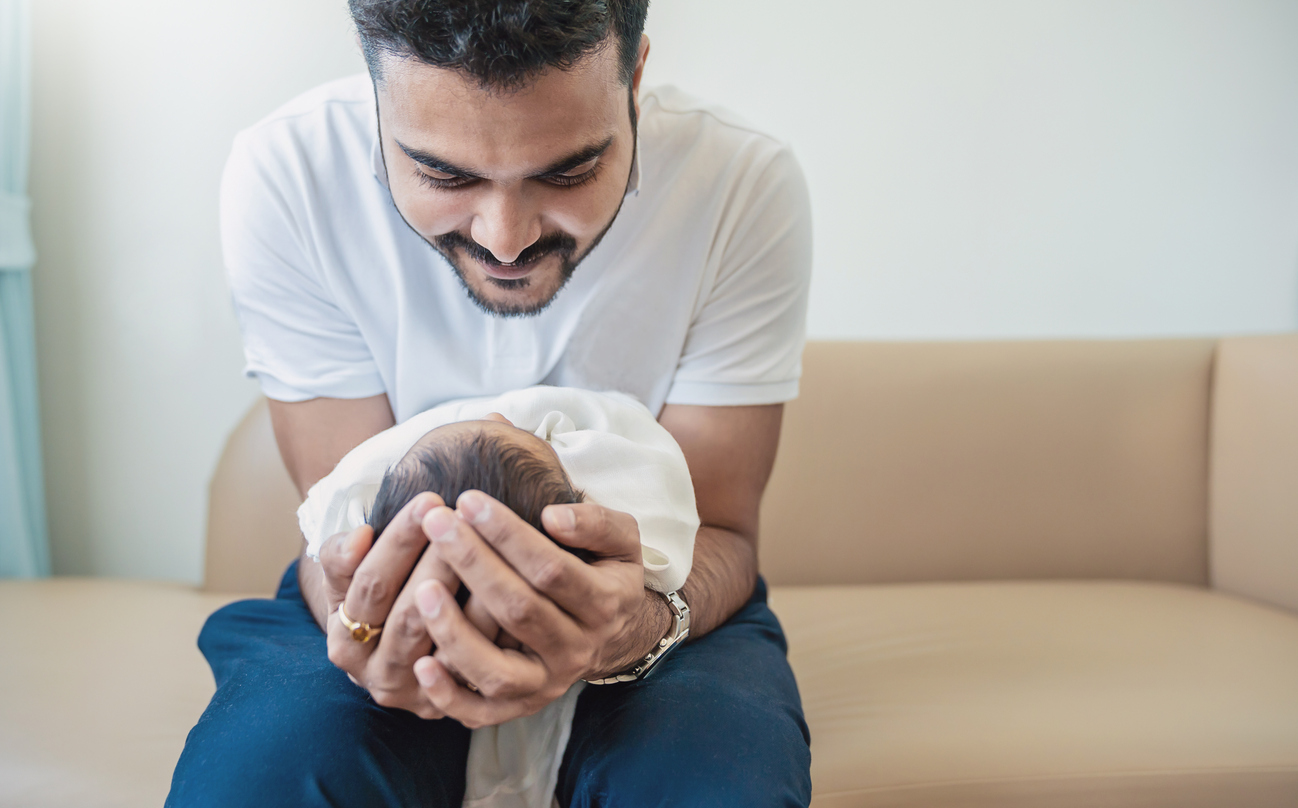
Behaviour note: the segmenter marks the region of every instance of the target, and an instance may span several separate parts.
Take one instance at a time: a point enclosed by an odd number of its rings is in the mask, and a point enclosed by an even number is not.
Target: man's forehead
[[[616,63],[599,51],[566,70],[550,69],[516,90],[500,91],[483,88],[476,79],[461,72],[404,59],[389,65],[377,90],[383,134],[396,139],[405,149],[430,154],[484,176],[532,174],[574,153],[617,136],[628,113],[627,88],[617,80]]]

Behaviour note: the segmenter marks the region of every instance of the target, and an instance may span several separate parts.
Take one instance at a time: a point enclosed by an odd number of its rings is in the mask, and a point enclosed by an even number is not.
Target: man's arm
[[[318,398],[293,403],[270,400],[269,407],[273,430],[279,450],[290,476],[303,499],[312,485],[330,472],[347,452],[374,435],[394,425],[394,417],[386,393],[361,399]]]
[[[701,636],[722,624],[749,600],[757,577],[758,514],[763,493],[773,467],[780,434],[783,405],[721,407],[668,404],[663,410],[658,421],[672,434],[684,452],[692,476],[701,523],[690,574],[682,591],[691,612],[691,637]]]

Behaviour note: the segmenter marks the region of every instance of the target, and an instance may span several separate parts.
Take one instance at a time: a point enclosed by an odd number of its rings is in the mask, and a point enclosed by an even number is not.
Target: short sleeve
[[[268,398],[293,402],[319,397],[362,398],[386,391],[378,367],[356,323],[335,300],[322,277],[319,258],[310,244],[309,171],[294,161],[292,144],[279,144],[263,127],[243,133],[237,138],[223,176],[221,191],[221,226],[223,253],[234,306],[244,341],[247,375],[255,377]]]
[[[691,325],[673,383],[666,397],[666,403],[726,406],[780,403],[797,397],[804,341],[812,251],[810,200],[803,174],[790,150],[782,146],[748,184],[739,184],[733,198],[737,201],[718,236],[719,264],[713,284]]]

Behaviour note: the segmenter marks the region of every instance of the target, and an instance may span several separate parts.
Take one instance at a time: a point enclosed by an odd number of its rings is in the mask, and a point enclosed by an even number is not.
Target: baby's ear
[[[502,414],[498,412],[491,412],[482,420],[487,420],[499,422],[507,425],[514,426],[512,422]]]

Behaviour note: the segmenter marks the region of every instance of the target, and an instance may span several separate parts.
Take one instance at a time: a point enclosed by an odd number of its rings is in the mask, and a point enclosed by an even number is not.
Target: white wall
[[[818,230],[809,331],[816,337],[948,338],[1230,333],[1298,328],[1298,5],[1292,2],[1156,0],[916,0],[907,3],[834,0],[796,4],[750,0],[653,0],[649,83],[670,82],[724,103],[795,145],[811,182]],[[341,0],[226,0],[187,4],[160,0],[43,0],[35,4],[35,149],[32,180],[39,261],[35,276],[51,524],[57,572],[199,580],[206,482],[224,436],[256,389],[239,375],[241,349],[220,271],[216,216],[216,185],[231,135],[302,89],[360,69]]]
[[[223,0],[199,3],[168,0],[42,0],[34,4],[34,115],[32,189],[38,258],[35,281],[48,502],[55,572],[193,580],[201,579],[206,484],[226,434],[256,393],[255,383],[241,378],[242,349],[221,270],[217,218],[218,181],[233,134],[305,88],[364,68],[353,44],[344,3],[333,0]]]
[[[792,4],[746,0],[657,0],[650,13],[652,79],[676,83],[723,102],[794,144],[810,180],[816,217],[816,271],[810,310],[810,332],[819,337],[949,338],[998,336],[1202,334],[1293,329],[1298,323],[1298,2],[1237,0],[977,0],[824,0]]]

